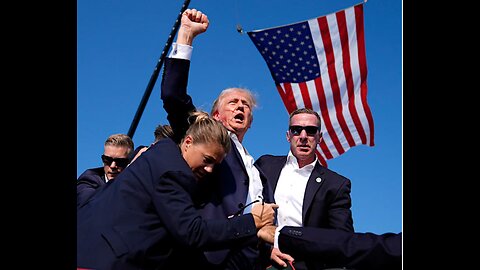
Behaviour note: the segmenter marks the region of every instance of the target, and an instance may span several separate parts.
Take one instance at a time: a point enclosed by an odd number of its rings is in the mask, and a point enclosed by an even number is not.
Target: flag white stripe
[[[339,32],[337,19],[334,13],[326,17],[328,22],[330,35],[334,52],[335,62],[335,67],[338,84],[341,98],[342,102],[342,114],[344,118],[347,125],[348,131],[352,136],[356,143],[361,142],[361,139],[358,134],[354,123],[348,106],[350,99],[347,88],[346,79],[344,71],[343,60],[344,62],[341,41],[341,37]],[[344,143],[342,142],[345,151],[349,149],[350,147],[347,140],[345,139]]]
[[[369,145],[371,141],[369,136],[370,132],[370,128],[363,105],[361,99],[361,82],[360,65],[358,57],[358,45],[356,27],[355,14],[355,10],[353,7],[346,10],[347,30],[351,41],[350,44],[351,65],[352,69],[354,87],[355,97],[354,101],[361,124],[366,135],[366,144]],[[362,143],[359,140],[358,143]]]
[[[355,10],[359,10],[362,17],[358,17],[359,27],[363,30],[363,5],[360,4],[335,13],[302,22],[285,27],[272,28],[268,30],[262,31],[264,36],[257,36],[256,32],[249,32],[250,37],[265,59],[277,84],[277,88],[289,112],[295,109],[310,106],[310,101],[313,110],[317,111],[322,119],[321,129],[323,134],[322,148],[317,146],[319,157],[326,160],[339,156],[355,145],[364,144],[373,146],[373,121],[368,104],[362,102],[362,89],[366,91],[366,81],[362,82],[362,76],[366,78],[367,67],[365,62],[363,33],[357,33],[357,22]],[[322,27],[328,27],[328,33],[323,33],[330,44],[324,42],[320,28],[319,21]],[[325,48],[332,49],[332,54],[327,57]],[[332,85],[338,92],[334,99]],[[328,66],[327,59],[333,60],[332,66]],[[299,58],[297,53],[291,49],[304,53]],[[350,61],[345,67],[343,61]],[[335,105],[335,99],[342,103]],[[346,29],[342,27],[345,19]],[[342,55],[347,49],[349,54]],[[366,142],[361,142],[365,135]],[[308,30],[304,27],[308,22]],[[340,23],[336,20],[338,15]],[[275,40],[276,36],[281,40]]]
[[[291,83],[291,86],[292,90],[295,100],[297,108],[301,108],[305,107],[301,93],[300,89],[298,84],[294,83]]]
[[[358,55],[357,36],[356,32],[355,11],[353,7],[346,10],[345,9],[347,25],[347,30],[350,42],[349,41],[350,57],[350,62],[352,73],[354,92],[354,100],[349,102],[354,102],[354,106],[358,115],[363,129],[366,135],[367,141],[368,143],[369,139],[369,128],[368,123],[364,109],[363,105],[361,104],[360,87],[360,82],[361,76],[360,72]],[[360,137],[354,139],[357,144],[362,144]],[[354,133],[358,134],[358,130]]]
[[[306,82],[309,94],[312,104],[312,109],[314,110],[319,114],[321,118],[320,103],[318,99],[317,89],[316,89],[314,80],[311,80]],[[325,123],[322,118],[321,129],[324,135],[322,135],[326,145],[333,156],[338,156],[339,154],[336,148],[333,143],[331,136],[330,138],[330,133],[328,133],[326,128]],[[318,146],[318,150],[322,155],[326,160],[326,157],[323,153],[322,149]]]
[[[325,143],[334,157],[340,155],[332,140],[330,132],[327,132],[324,119],[320,109],[322,107],[327,107],[328,115],[330,115],[330,108],[328,108],[328,97],[331,97],[331,92],[327,91],[330,89],[329,85],[329,81],[327,64],[323,42],[318,23],[317,19],[311,19],[313,20],[308,20],[308,22],[313,39],[313,42],[315,46],[316,55],[318,59],[322,80],[322,84],[324,88],[324,94],[327,101],[327,104],[321,104],[318,101],[318,111],[317,111],[322,119],[322,123],[324,128],[323,137]],[[329,116],[332,127],[331,131],[337,133],[335,127],[335,121],[336,117],[333,118]],[[318,147],[319,152],[325,157],[321,148]],[[331,100],[330,104],[333,104],[333,100]],[[338,134],[335,135],[338,137]],[[317,94],[314,95],[317,96]]]
[[[318,22],[315,18],[314,20],[309,20],[309,26],[314,27],[319,30],[313,32],[319,36],[313,36],[313,43],[314,41],[317,57],[320,63],[326,63],[321,65],[321,66],[325,67],[320,70],[324,92],[326,100],[326,104],[319,104],[320,107],[326,107],[327,109],[329,118],[333,128],[333,132],[335,132],[340,144],[342,145],[342,148],[349,147],[348,143],[344,135],[336,116],[336,110],[329,76],[328,71],[326,54],[323,43],[324,44],[319,27]],[[335,148],[335,152],[339,153],[338,152]]]

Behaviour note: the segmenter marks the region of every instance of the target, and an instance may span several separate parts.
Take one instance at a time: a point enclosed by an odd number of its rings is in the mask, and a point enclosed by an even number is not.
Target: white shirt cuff
[[[188,45],[182,44],[177,44],[174,42],[172,46],[172,49],[169,55],[170,58],[176,58],[180,59],[191,60],[191,58],[193,47]]]
[[[280,232],[280,229],[282,228],[278,227],[277,227],[275,231],[274,242],[274,248],[275,248],[279,249],[278,240]]]

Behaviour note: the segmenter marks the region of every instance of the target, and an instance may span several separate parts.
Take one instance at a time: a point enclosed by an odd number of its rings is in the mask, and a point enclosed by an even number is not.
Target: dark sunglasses
[[[297,136],[301,134],[302,130],[305,130],[308,136],[314,136],[319,130],[320,129],[316,126],[302,126],[292,125],[294,126],[289,126],[289,131],[290,131],[292,135]]]
[[[101,157],[104,164],[110,166],[114,160],[115,162],[118,167],[126,167],[129,163],[129,159],[127,158],[113,158],[109,156],[103,155]]]

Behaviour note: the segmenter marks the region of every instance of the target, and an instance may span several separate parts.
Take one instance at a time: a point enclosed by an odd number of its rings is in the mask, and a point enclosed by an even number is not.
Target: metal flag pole
[[[163,64],[165,57],[171,46],[181,21],[181,17],[183,12],[187,9],[190,2],[190,0],[185,0],[179,13],[169,36],[166,44],[163,50],[155,68],[151,76],[143,96],[127,134],[132,139],[147,103],[157,79],[159,75],[160,70]]]

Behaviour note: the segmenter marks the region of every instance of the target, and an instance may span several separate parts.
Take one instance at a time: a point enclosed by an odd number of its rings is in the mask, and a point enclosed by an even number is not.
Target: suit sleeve
[[[79,207],[89,199],[97,190],[101,185],[97,181],[102,181],[100,177],[88,176],[83,176],[81,175],[77,181],[77,187],[76,185],[77,195],[77,208]]]
[[[329,217],[328,221],[329,221],[330,228],[341,229],[341,230],[353,232],[354,231],[352,214],[351,209],[351,180],[345,179],[343,183],[339,188],[334,200],[330,205],[328,212]]]
[[[178,242],[186,246],[193,248],[198,248],[206,250],[213,250],[232,247],[232,245],[244,246],[256,238],[256,229],[253,216],[249,214],[229,219],[207,220],[201,217],[199,213],[195,208],[188,190],[192,187],[192,179],[181,172],[168,172],[161,178],[161,183],[156,189],[154,197],[154,202],[156,209],[167,229]]]
[[[347,232],[339,230],[309,227],[298,227],[286,226],[281,229],[279,237],[279,247],[281,251],[291,255],[297,259],[302,259],[313,260],[317,262],[322,262],[322,267],[345,267],[349,268],[378,270],[383,269],[401,269],[402,261],[402,246],[401,233],[387,233],[379,235],[371,233],[359,233]]]
[[[171,126],[174,133],[173,140],[177,143],[179,143],[185,134],[189,126],[188,117],[191,111],[196,110],[191,98],[187,93],[188,76],[189,72],[190,60],[171,58],[166,58],[165,63],[161,86],[161,98],[163,102],[163,106],[167,114],[167,118]]]

